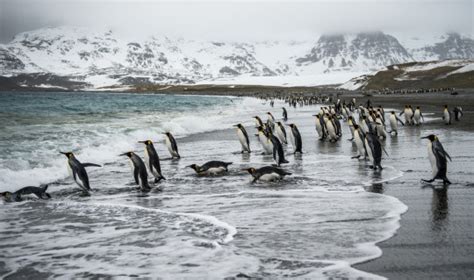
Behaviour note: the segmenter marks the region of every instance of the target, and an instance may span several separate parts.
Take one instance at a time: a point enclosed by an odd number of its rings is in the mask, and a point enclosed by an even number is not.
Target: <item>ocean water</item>
[[[0,191],[14,190],[27,185],[50,184],[51,200],[26,199],[23,203],[0,203],[0,276],[7,277],[25,276],[30,278],[113,277],[222,279],[227,277],[294,278],[321,278],[376,279],[381,277],[353,269],[351,265],[378,257],[383,253],[375,244],[390,237],[396,232],[401,214],[408,208],[396,198],[365,190],[398,179],[404,173],[387,162],[382,173],[368,170],[363,162],[351,159],[355,149],[347,139],[349,132],[345,126],[343,140],[337,143],[319,142],[317,138],[312,115],[318,110],[318,106],[289,109],[289,122],[297,123],[303,138],[303,156],[293,156],[291,147],[286,148],[289,163],[283,167],[294,174],[281,182],[252,184],[250,176],[240,170],[250,166],[259,167],[273,163],[271,157],[261,155],[261,148],[253,135],[255,131],[252,116],[259,115],[266,121],[265,112],[270,111],[279,119],[283,103],[277,101],[273,109],[264,101],[252,98],[113,93],[1,93],[0,101]],[[143,146],[136,141],[152,139],[162,161],[162,171],[167,180],[158,184],[164,190],[160,193],[156,187],[147,195],[140,195],[134,185],[127,158],[117,156],[131,149],[143,157]],[[66,158],[58,151],[73,151],[80,161],[102,164],[103,168],[87,168],[93,193],[90,197],[84,197],[67,173]],[[186,166],[193,163],[201,164],[209,160],[224,160],[234,162],[226,176],[208,178],[198,177]],[[251,139],[252,155],[242,155],[233,125],[240,122],[246,126]],[[176,136],[182,159],[170,161],[162,133],[169,130]]]

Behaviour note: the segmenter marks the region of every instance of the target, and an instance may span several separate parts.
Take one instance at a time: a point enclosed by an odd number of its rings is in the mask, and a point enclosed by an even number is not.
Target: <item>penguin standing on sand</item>
[[[291,138],[291,142],[294,149],[294,153],[302,153],[302,139],[299,131],[296,125],[294,124],[289,124],[290,128]]]
[[[214,161],[210,161],[208,162],[207,162],[201,166],[194,164],[187,166],[188,167],[193,169],[198,175],[203,176],[210,176],[219,175],[223,173],[228,171],[228,166],[232,164],[232,162]]]
[[[170,154],[171,154],[172,158],[176,158],[179,159],[180,157],[178,150],[177,142],[176,141],[172,134],[169,132],[167,132],[163,134],[166,136],[165,139],[166,145]]]
[[[396,136],[397,134],[398,136],[398,122],[404,126],[404,125],[403,121],[399,118],[398,117],[395,113],[395,111],[391,111],[391,113],[389,119],[391,130],[389,133],[392,134],[394,131]]]
[[[152,189],[151,188],[148,183],[148,179],[146,167],[144,163],[140,157],[133,152],[127,152],[119,155],[122,156],[127,156],[130,160],[133,176],[136,184],[139,185],[141,191],[144,192],[148,192]]]
[[[428,135],[430,136],[422,137],[422,139],[429,139],[428,148],[428,154],[432,169],[433,178],[429,180],[422,179],[423,183],[424,182],[430,183],[437,179],[443,180],[443,185],[451,184],[447,177],[447,158],[451,161],[451,157],[449,155],[444,149],[442,145],[437,136],[433,135]]]
[[[159,182],[161,180],[166,180],[161,171],[160,161],[157,153],[151,140],[147,140],[143,141],[139,141],[139,143],[142,143],[146,145],[145,148],[145,163],[148,168],[150,172],[155,178],[155,183]]]
[[[285,159],[283,147],[278,138],[273,135],[274,134],[269,134],[269,138],[273,146],[273,158],[278,166],[279,166],[284,163],[290,163]]]
[[[276,167],[270,166],[266,166],[258,169],[253,168],[243,169],[243,171],[246,171],[252,175],[253,179],[252,183],[256,182],[257,180],[266,181],[275,181],[282,180],[285,176],[290,175],[292,174],[288,172]]]
[[[288,120],[288,116],[287,111],[285,107],[282,107],[283,110],[282,115],[284,121],[287,121]]]
[[[241,153],[249,153],[251,152],[250,147],[249,140],[247,132],[245,128],[242,124],[239,123],[239,124],[233,126],[237,128],[237,134],[242,147],[242,149]]]
[[[96,164],[90,163],[82,163],[78,161],[72,152],[59,152],[64,155],[68,158],[67,166],[70,173],[76,183],[81,189],[87,193],[91,190],[91,187],[90,187],[88,175],[86,170],[85,167],[100,167],[102,166]]]
[[[442,117],[446,125],[450,125],[451,123],[451,113],[448,108],[448,105],[445,105],[443,113],[443,117]]]
[[[421,108],[418,106],[417,106],[414,113],[413,120],[415,125],[420,125],[421,123],[421,119],[424,123],[424,117],[422,113],[421,112]]]

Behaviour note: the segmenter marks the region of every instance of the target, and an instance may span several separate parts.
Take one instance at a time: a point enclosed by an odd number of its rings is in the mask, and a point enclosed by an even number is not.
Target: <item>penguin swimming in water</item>
[[[250,147],[248,135],[245,128],[242,124],[239,123],[239,124],[233,126],[237,128],[237,134],[242,147],[242,149],[241,153],[249,153],[251,152]]]
[[[278,166],[279,166],[284,163],[290,163],[285,159],[283,147],[277,137],[270,133],[269,136],[269,138],[273,146],[273,158]]]
[[[88,193],[91,189],[87,172],[85,168],[86,167],[101,167],[100,165],[91,163],[82,163],[78,161],[72,152],[59,152],[64,155],[68,158],[67,166],[69,171],[77,185],[84,191]]]
[[[141,191],[144,192],[148,192],[152,189],[151,188],[148,183],[148,177],[146,167],[144,163],[140,157],[133,152],[127,152],[119,155],[122,156],[126,156],[130,159],[133,176],[136,184],[139,185]]]
[[[291,137],[290,137],[292,145],[294,149],[294,153],[302,153],[302,139],[299,131],[296,125],[294,124],[289,124],[290,129]]]
[[[147,140],[143,141],[139,141],[139,143],[142,143],[146,145],[145,148],[145,163],[148,168],[150,172],[155,178],[155,183],[159,182],[161,180],[166,180],[161,171],[160,161],[157,153],[151,140]]]
[[[395,111],[391,111],[391,113],[389,119],[391,130],[389,133],[392,134],[394,131],[396,136],[397,135],[398,135],[398,122],[404,126],[404,125],[403,121],[399,119],[397,115],[396,116]]]
[[[283,112],[282,113],[283,120],[286,121],[288,120],[288,116],[287,111],[285,107],[282,107]]]
[[[228,171],[228,166],[232,164],[232,162],[214,161],[211,161],[207,162],[201,166],[194,164],[187,166],[188,167],[193,169],[198,175],[203,176],[209,176],[218,175]]]
[[[43,199],[49,199],[51,198],[50,194],[46,192],[48,187],[48,185],[44,185],[39,187],[32,186],[28,186],[20,189],[12,193],[13,192],[4,192],[0,193],[0,196],[3,197],[6,202],[19,202],[23,200],[22,197],[24,195],[35,194],[38,198]]]
[[[280,141],[282,143],[286,145],[288,143],[287,140],[287,136],[286,131],[282,123],[281,122],[277,122],[275,128],[275,133],[278,138]]]
[[[448,109],[448,105],[445,105],[443,113],[443,117],[442,118],[445,122],[446,125],[450,125],[451,123],[451,113]]]
[[[416,125],[420,125],[421,123],[421,119],[424,123],[424,117],[422,113],[421,114],[421,110],[420,106],[417,106],[414,113],[413,118],[414,124]]]
[[[428,154],[432,169],[433,176],[434,177],[430,180],[421,179],[424,182],[430,183],[437,179],[443,180],[443,185],[451,184],[447,177],[447,159],[452,161],[450,156],[444,149],[442,145],[437,136],[433,135],[428,135],[430,136],[422,137],[422,139],[429,139],[428,148]]]
[[[180,159],[180,155],[179,155],[177,143],[175,139],[171,133],[169,132],[167,132],[163,134],[166,136],[165,139],[166,145],[170,154],[171,154],[172,158],[175,158]]]
[[[256,182],[257,180],[266,181],[275,181],[282,180],[285,176],[290,175],[292,174],[288,172],[276,167],[270,166],[266,166],[258,169],[253,168],[243,169],[243,171],[246,171],[252,175],[253,179],[252,183]]]

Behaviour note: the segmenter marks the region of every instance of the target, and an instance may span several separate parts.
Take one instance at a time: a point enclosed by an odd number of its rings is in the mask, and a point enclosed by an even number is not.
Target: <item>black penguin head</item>
[[[358,129],[359,127],[359,125],[355,124],[353,124],[354,129]]]
[[[130,158],[131,158],[131,157],[133,153],[134,152],[127,152],[119,155],[120,156],[126,156]]]
[[[196,171],[198,170],[199,166],[195,164],[191,164],[191,165],[185,167],[191,168]]]
[[[449,105],[444,105],[444,109],[445,107],[447,110],[448,106]]]
[[[10,200],[12,195],[12,193],[7,191],[6,192],[2,192],[0,193],[0,197],[4,197],[5,200]]]
[[[250,168],[242,169],[242,171],[247,171],[248,173],[253,175],[256,171],[256,169],[252,167]]]
[[[233,125],[235,126],[233,127],[242,128],[242,124],[238,123],[240,124]]]
[[[394,116],[395,112],[396,111],[391,111],[391,115],[392,113]]]
[[[292,124],[287,125],[292,128],[296,125],[292,123]]]
[[[64,155],[68,158],[72,158],[74,156],[72,152],[59,152]]]
[[[424,139],[428,139],[432,142],[437,140],[437,136],[432,134],[424,137],[421,138]]]
[[[143,141],[138,141],[138,143],[142,143],[148,146],[148,145],[152,145],[154,143],[150,140],[145,140]]]

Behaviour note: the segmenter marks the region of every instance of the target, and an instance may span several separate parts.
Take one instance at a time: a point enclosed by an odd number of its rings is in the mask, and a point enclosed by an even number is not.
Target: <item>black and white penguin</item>
[[[327,132],[327,136],[330,142],[336,142],[338,139],[336,127],[331,116],[328,116],[325,122],[325,127]]]
[[[369,131],[366,135],[365,140],[365,146],[367,154],[371,163],[370,168],[373,168],[375,171],[377,168],[382,169],[384,168],[381,166],[382,154],[382,146],[377,136],[373,131]]]
[[[149,192],[151,189],[148,182],[148,177],[146,167],[144,163],[140,157],[133,152],[127,152],[119,155],[122,156],[127,156],[130,160],[130,164],[132,171],[133,176],[136,184],[139,185],[141,191],[144,192]]]
[[[159,182],[161,180],[166,180],[164,176],[162,175],[159,157],[158,154],[155,149],[152,141],[150,140],[147,140],[143,141],[139,141],[139,143],[141,143],[145,144],[145,163],[148,168],[150,172],[155,178],[155,183]]]
[[[81,189],[87,193],[91,190],[91,187],[90,187],[88,175],[86,170],[85,167],[101,167],[100,165],[91,163],[82,163],[78,161],[72,152],[59,152],[64,155],[68,158],[67,166],[70,174],[73,178],[76,183]]]
[[[351,132],[351,137],[352,135],[351,139],[347,139],[350,141],[353,141],[354,139],[354,129],[355,131],[354,125],[356,125],[357,124],[355,120],[351,114],[347,119],[347,123]]]
[[[233,126],[237,128],[237,134],[242,147],[242,153],[250,153],[251,151],[249,142],[249,138],[247,132],[245,128],[242,124],[239,123],[239,124]]]
[[[422,120],[424,123],[424,117],[421,111],[421,110],[420,106],[417,106],[414,113],[413,118],[413,120],[415,125],[420,125]]]
[[[357,149],[357,155],[352,157],[353,158],[360,158],[362,155],[365,159],[366,156],[365,139],[365,134],[360,127],[356,124],[354,124],[354,141],[356,145]]]
[[[413,124],[413,111],[411,107],[411,105],[405,105],[405,107],[403,111],[399,114],[400,116],[404,114],[405,120],[405,124],[409,125]]]
[[[428,148],[428,155],[431,165],[433,178],[429,180],[422,179],[422,181],[430,183],[437,179],[443,180],[443,185],[451,184],[447,177],[447,158],[451,161],[451,157],[449,155],[444,149],[442,145],[437,136],[433,135],[428,135],[430,136],[422,137],[422,139],[429,139]]]
[[[294,124],[289,124],[291,137],[290,138],[294,151],[294,153],[302,153],[302,140],[301,135],[296,125]]]
[[[219,175],[223,173],[228,171],[228,166],[232,164],[232,162],[214,161],[210,161],[208,162],[207,162],[201,166],[194,164],[187,166],[188,167],[193,169],[198,175],[203,176],[210,176]]]
[[[281,122],[277,122],[275,126],[275,133],[278,138],[280,141],[282,143],[286,145],[288,143],[287,140],[287,136],[286,131],[283,124]]]
[[[288,116],[287,111],[285,107],[282,107],[283,112],[282,113],[283,120],[286,121],[288,120]]]
[[[450,125],[451,123],[451,113],[448,108],[448,105],[445,105],[443,112],[443,117],[442,117],[446,125]]]
[[[278,166],[279,166],[284,163],[290,163],[285,159],[283,147],[277,137],[270,133],[269,136],[269,138],[273,146],[273,150],[272,155],[273,153],[273,158]]]
[[[398,118],[398,117],[395,112],[396,111],[391,111],[391,113],[389,119],[391,130],[389,133],[392,134],[394,131],[396,136],[397,134],[398,136],[398,122],[404,126],[404,124],[402,120]]]
[[[28,195],[33,194],[39,198],[42,199],[50,199],[51,195],[50,194],[46,192],[48,187],[48,185],[44,185],[39,187],[32,186],[28,186],[20,189],[12,193],[13,192],[4,192],[0,193],[0,197],[3,197],[6,202],[19,202],[23,200],[22,196],[24,195]]]
[[[251,174],[253,178],[252,182],[256,182],[257,180],[266,181],[275,181],[282,180],[285,176],[290,175],[292,174],[288,172],[276,167],[270,166],[266,166],[258,169],[253,168],[243,169],[243,171],[246,171]]]
[[[267,119],[267,123],[266,123],[268,128],[270,128],[272,132],[274,131],[275,127],[275,119],[271,112],[267,112],[268,117]]]
[[[460,121],[460,120],[463,115],[462,107],[458,106],[456,108],[455,106],[453,110],[454,116],[456,121]]]
[[[262,146],[263,150],[263,154],[272,154],[273,152],[273,145],[269,138],[268,134],[264,129],[263,127],[258,127],[257,130],[257,136]]]
[[[321,113],[319,113],[315,115],[312,115],[316,117],[316,130],[318,134],[319,138],[319,140],[324,140],[326,137],[325,131],[325,127],[324,120]]]
[[[256,116],[252,117],[255,119],[255,124],[257,128],[260,127],[264,127],[264,124],[260,117]]]
[[[171,133],[169,132],[167,132],[163,134],[167,137],[165,137],[165,142],[169,152],[171,154],[172,158],[176,158],[179,159],[180,157],[180,153],[179,155],[177,143],[175,139]]]

